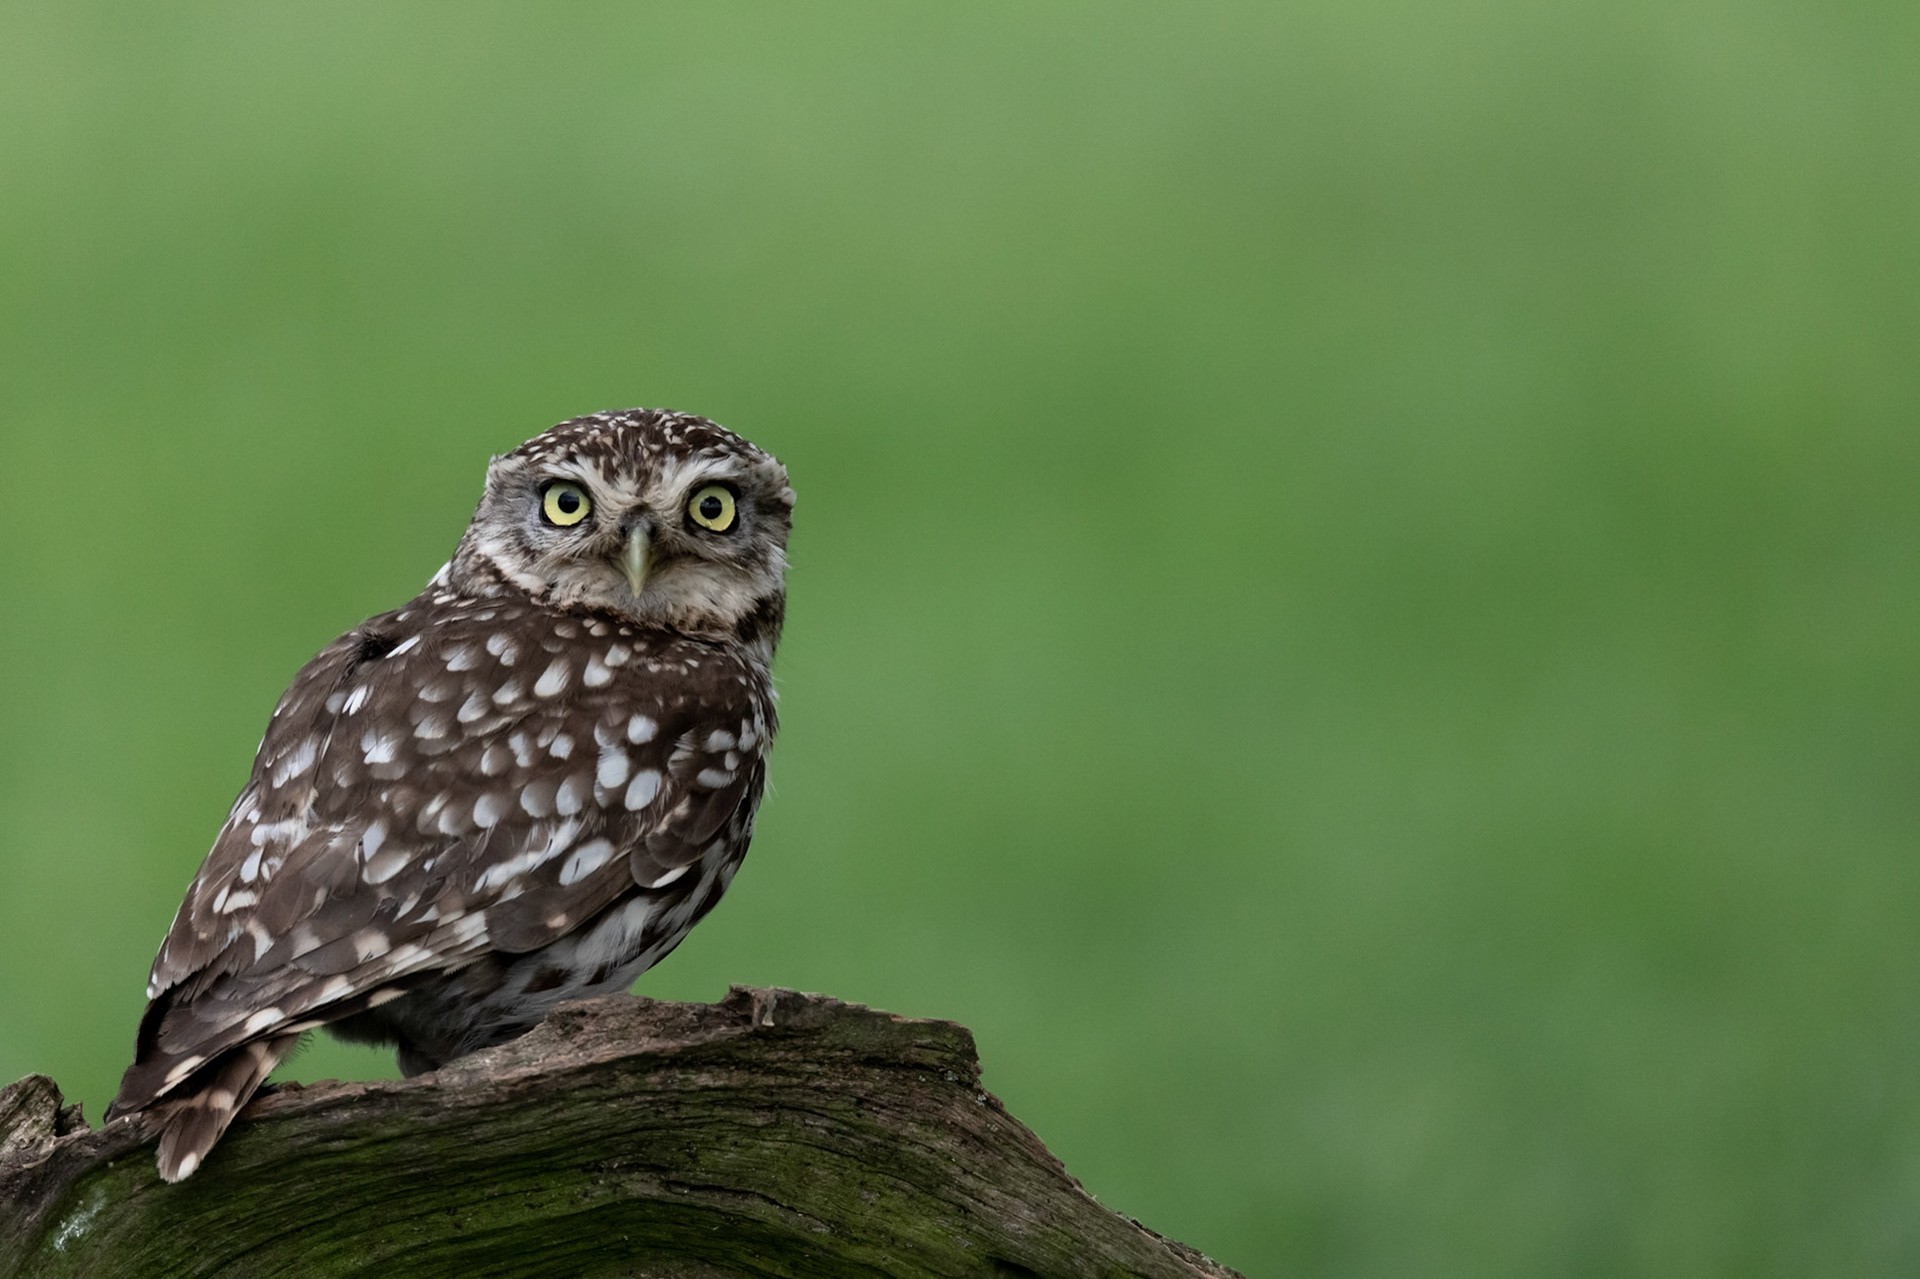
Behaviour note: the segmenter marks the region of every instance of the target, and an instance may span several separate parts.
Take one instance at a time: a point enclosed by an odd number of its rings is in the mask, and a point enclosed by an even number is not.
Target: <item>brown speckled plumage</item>
[[[453,558],[419,598],[336,639],[299,673],[273,713],[250,779],[191,887],[154,965],[136,1051],[110,1115],[151,1108],[166,1119],[159,1164],[169,1181],[189,1175],[300,1033],[324,1025],[346,1039],[394,1044],[409,1075],[524,1032],[562,1000],[624,988],[672,949],[727,888],[750,839],[775,720],[769,665],[784,615],[785,548],[793,496],[778,461],[705,419],[637,409],[570,420],[493,462],[481,506]],[[577,524],[559,527],[541,505],[554,486],[573,486],[590,508]],[[702,493],[733,522],[722,530],[696,519],[690,499]]]

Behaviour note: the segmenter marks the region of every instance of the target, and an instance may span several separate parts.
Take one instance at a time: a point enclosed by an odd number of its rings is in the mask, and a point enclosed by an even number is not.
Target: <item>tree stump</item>
[[[1010,1276],[1220,1278],[1234,1272],[1097,1204],[1025,1127],[982,1088],[972,1034],[953,1022],[909,1019],[795,991],[736,987],[721,1004],[670,1003],[622,995],[567,1004],[525,1037],[408,1081],[285,1086],[252,1102],[200,1171],[176,1186],[158,1180],[151,1147],[157,1131],[140,1115],[90,1130],[49,1079],[34,1075],[0,1091],[0,1276],[332,1276],[336,1275],[477,1276]]]

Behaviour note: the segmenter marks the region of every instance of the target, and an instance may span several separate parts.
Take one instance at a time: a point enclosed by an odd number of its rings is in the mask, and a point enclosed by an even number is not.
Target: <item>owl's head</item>
[[[774,457],[703,417],[640,409],[596,414],[560,423],[490,463],[482,501],[446,572],[449,588],[475,596],[520,591],[555,606],[590,608],[702,638],[731,639],[772,646],[784,612],[785,551],[794,499],[785,469]]]

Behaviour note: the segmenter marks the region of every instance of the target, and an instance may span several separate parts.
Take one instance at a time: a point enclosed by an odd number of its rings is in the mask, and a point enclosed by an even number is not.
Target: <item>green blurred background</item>
[[[1842,0],[1056,3],[99,5],[0,4],[0,715],[0,1078],[49,1071],[97,1118],[127,1058],[151,955],[244,774],[276,694],[321,643],[419,589],[465,525],[488,457],[567,415],[643,403],[709,414],[781,455],[800,493],[775,784],[750,861],[723,907],[640,989],[709,1000],[733,981],[797,986],[974,1027],[991,1085],[1104,1201],[1257,1276],[1910,1275],[1920,1268],[1920,661],[1920,72],[1920,8]],[[388,1074],[383,1057],[320,1044],[294,1076]]]

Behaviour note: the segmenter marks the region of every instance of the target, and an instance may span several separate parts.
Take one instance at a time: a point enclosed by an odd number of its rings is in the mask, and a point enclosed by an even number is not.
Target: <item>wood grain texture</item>
[[[87,1130],[50,1081],[36,1075],[0,1091],[0,1276],[535,1276],[896,1276],[1225,1277],[1234,1273],[1096,1203],[1032,1134],[981,1087],[972,1035],[957,1023],[908,1019],[814,995],[736,987],[721,1004],[684,1004],[616,996],[566,1005],[528,1036],[409,1081],[291,1086],[254,1101],[200,1173],[176,1186],[159,1181],[152,1159],[153,1123],[143,1115]]]

